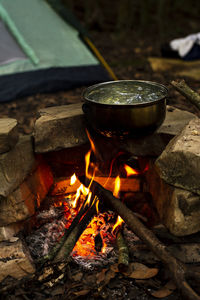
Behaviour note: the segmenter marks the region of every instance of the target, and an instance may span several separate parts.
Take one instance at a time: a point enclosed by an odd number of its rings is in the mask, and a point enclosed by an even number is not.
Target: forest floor
[[[169,88],[169,95],[168,104],[175,106],[181,109],[189,111],[198,114],[197,109],[191,105],[188,101],[171,87],[170,80],[177,79],[174,75],[174,73],[167,70],[163,72],[154,72],[148,60],[149,57],[160,57],[160,44],[159,39],[155,40],[148,35],[145,39],[136,37],[130,33],[123,36],[118,35],[111,32],[97,31],[91,31],[90,35],[95,45],[114,72],[118,79],[152,80],[165,85]],[[49,94],[38,94],[31,96],[22,98],[6,103],[0,103],[0,117],[9,117],[17,119],[20,131],[25,134],[29,134],[32,132],[37,115],[39,110],[46,107],[76,103],[82,101],[82,96],[83,90],[87,87],[82,87],[71,90],[58,92]],[[199,87],[198,82],[199,81],[183,77],[189,85],[197,91]]]

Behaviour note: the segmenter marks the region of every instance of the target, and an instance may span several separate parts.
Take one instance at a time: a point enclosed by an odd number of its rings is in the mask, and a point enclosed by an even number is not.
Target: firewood
[[[65,261],[66,262],[68,261],[70,257],[70,253],[71,253],[76,243],[83,232],[94,215],[96,211],[96,205],[95,207],[96,202],[90,207],[89,207],[83,218],[81,220],[74,228],[68,236],[63,245],[60,249],[55,258],[53,262],[58,263],[56,262],[61,262]]]
[[[68,238],[72,233],[74,230],[74,234],[73,232],[74,236],[76,231],[75,229],[79,223],[81,219],[87,211],[89,206],[87,203],[87,198],[86,198],[81,207],[78,213],[72,222],[70,226],[70,227],[65,229],[64,234],[60,240],[52,250],[48,254],[41,258],[37,260],[36,264],[40,267],[38,268],[41,269],[43,265],[49,261],[53,261],[54,259],[58,254],[60,250],[63,246]],[[71,237],[70,238],[71,240]]]
[[[122,218],[133,232],[142,240],[146,243],[149,249],[165,264],[169,271],[177,287],[180,291],[185,299],[194,300],[200,300],[200,296],[191,288],[187,281],[188,278],[199,279],[196,273],[190,272],[186,265],[181,262],[177,259],[168,251],[166,246],[158,240],[154,233],[150,230],[134,215],[132,211],[125,206],[119,199],[115,198],[111,192],[105,189],[100,185],[97,182],[93,181],[91,188],[95,194],[99,199],[109,203],[113,208]]]
[[[200,110],[200,95],[196,92],[191,89],[185,82],[184,80],[176,80],[178,81],[173,81],[171,82],[172,86],[184,96],[193,104]]]
[[[116,236],[116,241],[118,249],[118,270],[121,272],[126,272],[128,270],[129,264],[129,253],[128,248],[125,241],[122,233],[120,229]]]

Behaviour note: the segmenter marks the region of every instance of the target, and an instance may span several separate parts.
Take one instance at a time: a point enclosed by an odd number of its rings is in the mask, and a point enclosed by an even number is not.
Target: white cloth
[[[170,46],[172,50],[178,51],[180,57],[184,57],[192,48],[194,44],[195,43],[200,45],[200,32],[198,33],[189,35],[184,38],[175,39],[170,42]]]

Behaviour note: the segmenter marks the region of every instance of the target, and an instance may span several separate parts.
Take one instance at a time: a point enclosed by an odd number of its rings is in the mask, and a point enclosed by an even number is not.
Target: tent
[[[116,78],[111,70],[89,39],[79,22],[62,6],[61,1],[46,0],[0,0],[0,102],[10,101],[15,98],[39,93],[70,89],[78,86],[91,84]]]

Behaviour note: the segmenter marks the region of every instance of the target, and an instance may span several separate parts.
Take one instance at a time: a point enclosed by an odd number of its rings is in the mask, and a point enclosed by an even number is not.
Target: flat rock
[[[158,174],[154,165],[150,164],[149,172],[148,170],[147,175],[147,180],[149,187],[148,189],[152,196],[154,203],[159,215],[162,222],[169,230],[173,234],[177,236],[183,236],[195,233],[200,231],[200,196],[187,190],[175,187],[166,183]]]
[[[0,154],[3,153],[4,153],[10,150],[14,147],[18,140],[18,139],[17,120],[10,118],[0,118]]]
[[[84,116],[82,110],[82,103],[78,103],[76,104],[68,105],[51,107],[44,109],[39,112],[40,116],[36,121],[35,126],[34,132],[35,146],[35,152],[41,153],[58,150],[65,148],[68,148],[84,144],[89,141],[88,140],[85,130],[85,125]]]
[[[0,155],[0,196],[6,197],[20,185],[33,168],[35,161],[32,144],[32,138],[29,136],[21,136],[18,142],[14,148],[10,151],[4,154]]]
[[[183,130],[179,135],[172,139],[158,159],[157,158],[156,164],[157,170],[161,178],[168,183],[173,185],[187,190],[196,193],[200,195],[200,131],[200,119],[192,119],[189,123]]]
[[[21,240],[19,240],[15,242],[4,242],[0,243],[0,283],[5,277],[10,276],[16,279],[20,279],[35,272],[35,268],[29,253],[28,251],[22,243]]]
[[[48,192],[50,187],[53,183],[53,176],[49,167],[49,166],[44,163],[40,163],[36,170],[31,173],[19,187],[15,190],[8,196],[0,200],[0,226],[6,226],[9,224],[25,220],[34,214],[36,209],[40,206],[40,204],[45,197]]]
[[[0,242],[3,241],[5,241],[12,240],[15,236],[17,234],[22,230],[24,226],[23,222],[17,222],[19,223],[8,224],[10,225],[0,227]]]

